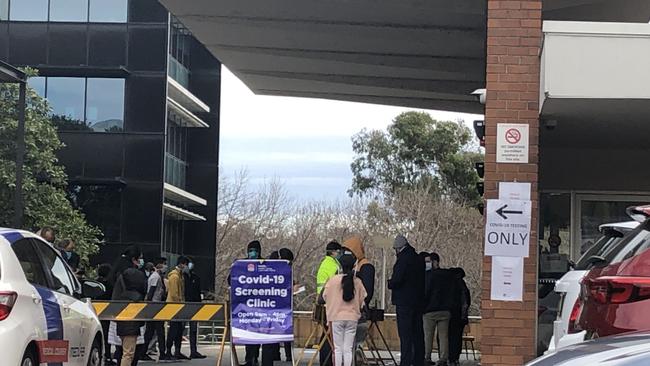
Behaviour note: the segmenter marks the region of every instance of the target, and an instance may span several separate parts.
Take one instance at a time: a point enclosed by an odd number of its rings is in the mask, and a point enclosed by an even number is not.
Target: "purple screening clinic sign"
[[[238,260],[233,263],[231,271],[231,288],[232,328],[233,344],[266,344],[293,341],[292,300],[292,272],[289,263],[283,260]]]

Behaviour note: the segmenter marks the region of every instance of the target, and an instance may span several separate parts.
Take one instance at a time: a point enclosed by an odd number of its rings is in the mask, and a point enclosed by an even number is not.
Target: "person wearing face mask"
[[[426,263],[427,268],[425,282],[425,294],[426,306],[423,318],[425,337],[425,362],[432,363],[431,356],[433,348],[433,343],[436,333],[439,345],[438,350],[439,359],[437,365],[442,366],[446,366],[449,358],[449,324],[451,315],[450,311],[452,307],[452,294],[451,290],[453,285],[456,281],[449,270],[440,268],[440,256],[436,253],[431,253]]]
[[[423,308],[422,297],[424,293],[425,265],[424,261],[416,252],[403,235],[398,235],[394,241],[393,247],[397,257],[391,277],[388,282],[388,288],[392,290],[391,297],[392,302],[396,307],[397,324],[400,341],[401,359],[400,366],[422,366],[424,361],[424,339],[422,319]]]
[[[260,348],[262,347],[259,345],[245,345],[245,366],[258,366],[259,364]],[[262,251],[261,244],[258,240],[254,240],[248,243],[246,251],[246,259],[262,259]],[[230,283],[230,276],[228,276],[228,283]]]
[[[200,278],[196,272],[194,263],[190,257],[190,261],[184,273],[185,289],[185,300],[188,302],[202,302],[201,291],[201,283]],[[192,359],[203,359],[207,357],[198,352],[197,345],[197,340],[198,322],[189,322],[189,330],[190,350],[191,352],[189,357]]]
[[[342,246],[336,241],[330,241],[326,247],[326,256],[321,262],[318,269],[316,278],[317,282],[316,284],[317,298],[322,292],[326,283],[333,277],[339,274],[341,268],[338,260],[342,253]],[[332,353],[331,345],[326,341],[320,349],[319,358],[321,366],[332,366]],[[324,333],[320,338],[325,337]]]
[[[57,244],[61,249],[61,254],[63,258],[66,262],[72,269],[75,273],[78,270],[80,262],[80,256],[74,251],[75,245],[74,241],[70,239],[63,239]]]
[[[187,270],[187,268],[190,262],[188,258],[184,256],[180,256],[177,261],[177,265],[173,270],[168,273],[168,291],[166,301],[169,303],[181,303],[185,302],[185,288],[183,275]],[[189,358],[181,353],[182,336],[184,328],[184,322],[178,322],[172,321],[170,324],[166,342],[166,354],[173,359],[184,360],[189,360]],[[172,356],[172,346],[175,346],[175,352]]]
[[[154,270],[148,278],[148,289],[145,301],[162,302],[166,301],[166,286],[164,282],[163,277],[167,269],[167,265],[163,263],[164,258],[161,258],[155,261],[157,262]],[[164,322],[160,321],[146,322],[145,341],[145,346],[141,355],[141,360],[151,360],[151,358],[146,354],[155,333],[157,338],[159,357],[159,361],[170,360],[170,356],[166,354],[165,345],[166,344],[165,339]]]
[[[110,277],[115,279],[112,296],[112,300],[117,300],[134,302],[143,301],[145,297],[147,280],[142,270],[144,263],[141,250],[137,247],[133,246],[127,249],[119,258]],[[120,366],[132,366],[137,365],[139,355],[136,351],[138,340],[141,334],[144,323],[136,321],[121,321],[116,323],[116,335],[120,338],[121,344],[121,357],[118,357]]]

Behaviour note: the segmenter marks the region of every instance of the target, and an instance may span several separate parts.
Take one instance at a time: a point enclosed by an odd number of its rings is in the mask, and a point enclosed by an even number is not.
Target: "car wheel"
[[[37,358],[33,350],[29,349],[27,349],[22,357],[21,366],[37,366],[40,364],[37,362]]]
[[[99,341],[95,341],[92,346],[89,356],[87,365],[90,366],[100,366],[101,364],[101,347],[98,342]]]

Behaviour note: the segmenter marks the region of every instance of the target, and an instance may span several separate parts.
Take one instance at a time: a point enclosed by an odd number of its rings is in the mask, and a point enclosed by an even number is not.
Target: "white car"
[[[579,343],[584,341],[586,332],[574,329],[579,317],[582,304],[579,299],[581,288],[580,282],[594,263],[599,262],[608,263],[620,249],[618,245],[626,235],[640,224],[634,221],[620,223],[604,224],[598,227],[602,235],[581,257],[575,265],[573,270],[566,273],[561,279],[556,282],[554,289],[560,296],[560,301],[558,317],[553,323],[553,334],[548,349],[544,354],[549,354],[561,348]]]
[[[49,244],[34,234],[24,231],[0,228],[0,340],[2,365],[36,366],[42,363],[49,365],[100,366],[102,361],[103,334],[100,322],[89,300],[82,300],[82,286],[58,252]]]

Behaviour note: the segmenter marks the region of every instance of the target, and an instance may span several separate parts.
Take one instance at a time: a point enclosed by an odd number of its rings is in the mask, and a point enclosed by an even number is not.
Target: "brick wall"
[[[481,345],[482,365],[521,365],[536,355],[537,242],[538,198],[538,141],[539,121],[538,117],[540,62],[539,56],[541,43],[542,0],[526,0],[512,1],[488,0],[487,35],[487,98],[485,114],[486,127],[485,198],[498,198],[498,181],[532,182],[532,225],[530,255],[524,262],[524,302],[490,301],[491,257],[484,257],[482,283],[481,324],[482,340]],[[529,164],[496,164],[496,145],[497,123],[527,123],[530,127],[530,149]]]

